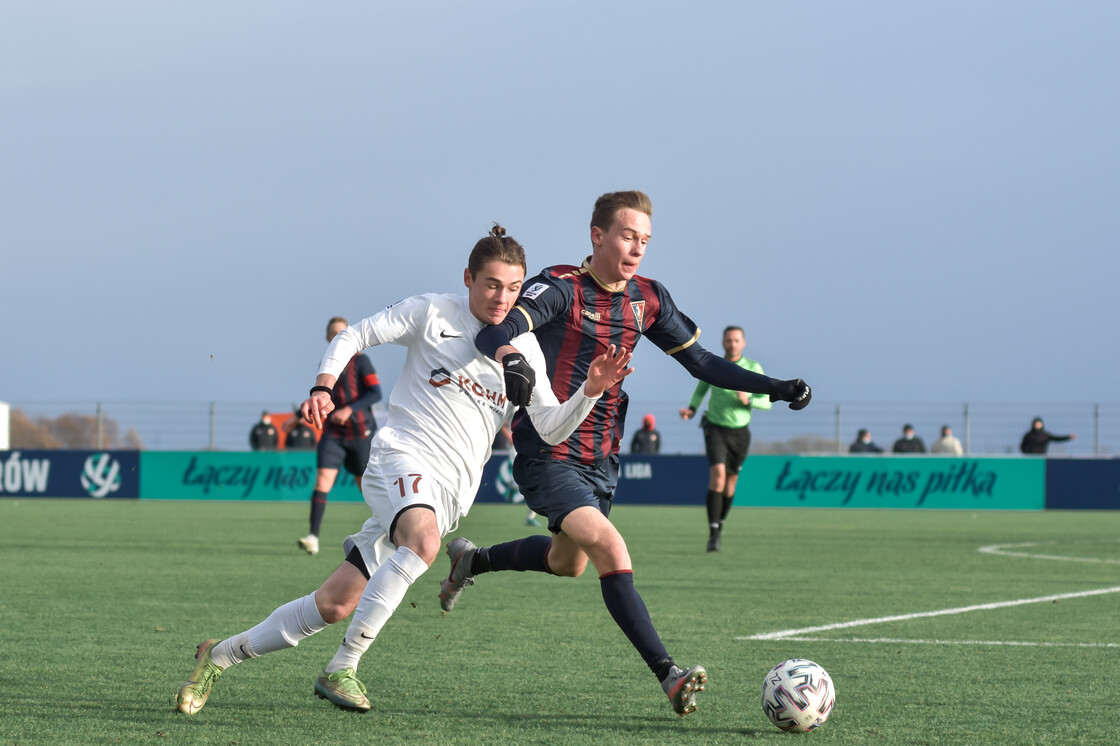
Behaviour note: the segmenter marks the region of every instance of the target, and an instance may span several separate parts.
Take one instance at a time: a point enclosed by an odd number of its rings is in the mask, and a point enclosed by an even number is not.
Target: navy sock
[[[486,572],[511,570],[520,572],[531,571],[551,573],[547,563],[547,557],[552,541],[551,537],[538,534],[518,540],[495,545],[478,550],[472,562],[471,574],[475,575]]]
[[[616,623],[627,637],[659,680],[664,679],[673,663],[671,658],[654,628],[646,607],[634,586],[632,571],[621,571],[600,577],[603,598],[608,610]]]
[[[312,495],[311,502],[310,525],[310,533],[315,536],[319,536],[322,521],[325,511],[327,503],[327,493],[322,491],[315,490]]]

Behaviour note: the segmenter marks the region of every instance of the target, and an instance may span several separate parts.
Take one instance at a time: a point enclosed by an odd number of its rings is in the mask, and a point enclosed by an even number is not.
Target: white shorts
[[[348,555],[354,547],[360,551],[371,576],[384,561],[397,550],[390,540],[389,531],[400,512],[412,506],[427,506],[434,511],[441,538],[456,530],[459,520],[470,506],[461,507],[455,495],[429,475],[422,461],[408,454],[376,445],[371,450],[369,462],[362,478],[362,494],[372,514],[358,533],[348,536],[344,542],[344,552]]]

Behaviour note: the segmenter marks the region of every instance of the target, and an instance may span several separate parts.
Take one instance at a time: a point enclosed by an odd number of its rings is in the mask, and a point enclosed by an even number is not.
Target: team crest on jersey
[[[638,330],[644,331],[644,311],[645,301],[630,302],[630,304]]]
[[[534,299],[536,298],[549,288],[549,284],[537,282],[523,291],[521,297],[525,298]]]

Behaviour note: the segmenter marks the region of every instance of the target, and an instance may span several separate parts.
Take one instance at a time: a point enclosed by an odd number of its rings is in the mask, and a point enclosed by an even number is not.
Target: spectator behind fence
[[[272,424],[269,412],[262,412],[260,421],[251,429],[250,436],[250,443],[253,451],[276,450],[278,443],[278,432]]]
[[[1055,435],[1045,430],[1043,426],[1043,420],[1037,416],[1032,422],[1031,429],[1026,432],[1021,440],[1020,451],[1025,454],[1046,454],[1051,441],[1063,442],[1075,439],[1077,434]]]
[[[287,421],[292,425],[288,430],[285,440],[285,449],[290,450],[315,450],[317,446],[317,441],[313,430],[302,418],[297,407],[296,415]]]
[[[952,433],[950,426],[944,425],[941,429],[941,437],[932,443],[929,451],[934,454],[953,455],[959,456],[963,455],[963,449],[961,443]]]
[[[849,446],[849,453],[882,453],[883,449],[873,442],[869,430],[865,429],[859,429],[856,440]]]
[[[892,453],[926,453],[926,448],[922,439],[916,436],[912,424],[905,424],[903,428],[903,436],[893,443]]]
[[[653,414],[646,414],[643,419],[642,427],[633,437],[630,450],[632,454],[658,454],[661,446],[661,433],[655,429],[655,418]]]

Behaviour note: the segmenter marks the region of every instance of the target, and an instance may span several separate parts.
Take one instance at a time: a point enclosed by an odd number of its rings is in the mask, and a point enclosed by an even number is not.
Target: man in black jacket
[[[903,428],[903,436],[895,441],[892,450],[895,453],[927,453],[926,448],[924,443],[921,438],[916,436],[912,425],[906,424]]]
[[[1032,422],[1031,429],[1024,434],[1020,446],[1021,452],[1025,454],[1047,454],[1048,446],[1051,441],[1063,442],[1075,439],[1077,434],[1055,435],[1045,430],[1043,426],[1043,420],[1037,416]]]

